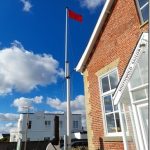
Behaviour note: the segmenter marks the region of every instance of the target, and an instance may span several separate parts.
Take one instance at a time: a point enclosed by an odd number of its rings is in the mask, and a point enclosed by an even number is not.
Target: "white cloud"
[[[18,114],[8,113],[0,113],[0,139],[2,137],[1,134],[4,133],[9,133],[11,129],[12,130],[15,129],[17,126],[17,122],[19,118],[19,115]]]
[[[23,11],[28,12],[31,10],[32,6],[31,2],[28,0],[20,0],[23,4]]]
[[[48,98],[47,100],[47,104],[54,108],[56,108],[58,110],[64,110],[65,109],[63,104],[66,102],[61,102],[58,98],[52,99],[54,98]],[[65,103],[65,105],[66,105],[66,104]]]
[[[0,124],[0,136],[1,138],[1,134],[6,133],[10,133],[10,131],[15,130],[16,130],[17,126],[17,123],[14,123],[10,122],[8,123]]]
[[[47,100],[47,104],[54,108],[58,110],[61,110],[66,111],[66,102],[63,102],[57,98],[53,99],[54,98],[48,98]],[[82,95],[80,95],[76,97],[75,100],[73,100],[70,102],[72,111],[74,111],[78,109],[81,110],[84,108],[84,96]]]
[[[0,95],[4,95],[10,93],[14,90],[21,92],[28,92],[32,90],[38,86],[38,85],[43,86],[45,86],[49,84],[56,83],[58,78],[64,76],[64,72],[60,67],[59,69],[59,64],[57,60],[54,59],[51,55],[43,54],[44,55],[34,54],[34,53],[24,49],[24,48],[20,42],[16,41],[15,40],[10,48],[5,48],[0,50],[0,84]]]
[[[37,104],[42,103],[42,101],[43,97],[41,96],[37,96],[34,98],[27,98],[23,97],[15,99],[13,102],[12,106],[17,107],[19,113],[20,112],[27,111],[28,106],[30,110],[35,110],[35,109],[33,105],[34,103]]]
[[[33,102],[38,104],[41,103],[42,103],[43,96],[36,96],[33,100]]]
[[[82,95],[80,95],[76,97],[75,100],[73,100],[70,102],[72,113],[78,114],[82,114],[82,124],[85,128],[86,125],[85,122],[86,124],[85,108],[84,101],[85,103],[84,96]],[[47,100],[47,104],[51,107],[56,109],[57,110],[66,112],[67,103],[65,102],[63,102],[57,98],[53,99],[54,98],[48,98]]]
[[[19,115],[18,114],[6,113],[0,113],[0,122],[3,121],[17,121],[19,117]]]
[[[99,6],[105,2],[105,0],[82,0],[81,2],[80,0],[81,6],[86,7],[89,9],[94,9]]]

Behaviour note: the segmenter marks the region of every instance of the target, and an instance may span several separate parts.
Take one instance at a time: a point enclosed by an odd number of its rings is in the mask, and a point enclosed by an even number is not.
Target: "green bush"
[[[9,137],[4,137],[0,139],[0,142],[9,142]]]

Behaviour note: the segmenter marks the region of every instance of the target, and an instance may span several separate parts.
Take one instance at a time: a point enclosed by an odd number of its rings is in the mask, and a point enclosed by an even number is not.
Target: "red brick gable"
[[[134,0],[116,0],[108,17],[98,37],[85,65],[85,70],[83,70],[84,78],[86,78],[86,82],[88,82],[88,87],[85,83],[85,87],[86,105],[86,110],[88,113],[86,114],[87,118],[87,124],[89,132],[88,137],[89,143],[89,149],[94,150],[103,148],[106,150],[123,150],[123,143],[119,139],[119,141],[107,138],[107,141],[104,133],[103,110],[101,99],[101,94],[99,88],[98,76],[95,74],[100,70],[109,65],[114,61],[118,60],[118,64],[117,66],[120,78],[121,77],[127,65],[133,51],[140,36],[143,31],[148,32],[148,23],[142,26],[141,26],[136,7]]]

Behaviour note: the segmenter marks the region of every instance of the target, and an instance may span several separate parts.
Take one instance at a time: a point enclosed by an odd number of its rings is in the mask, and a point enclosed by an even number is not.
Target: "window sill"
[[[122,142],[123,141],[122,136],[116,136],[106,137],[107,136],[103,137],[103,141],[108,142],[113,141],[111,142],[120,141]]]
[[[141,28],[145,26],[147,24],[148,24],[149,21],[148,20],[144,22],[143,22],[140,27]]]
[[[122,136],[105,136],[104,138],[103,136],[103,141],[106,142],[123,142],[123,140]],[[127,138],[128,142],[132,142],[133,140],[134,139],[130,136],[127,136]]]

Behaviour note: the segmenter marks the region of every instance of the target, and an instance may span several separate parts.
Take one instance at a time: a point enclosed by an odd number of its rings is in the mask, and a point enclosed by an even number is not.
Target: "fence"
[[[46,150],[47,144],[48,146],[49,141],[32,141],[34,142],[31,141],[26,143],[28,144],[27,145],[26,150]],[[16,142],[0,142],[0,150],[16,150],[17,144]],[[24,150],[24,142],[22,142],[21,145],[21,150]]]

